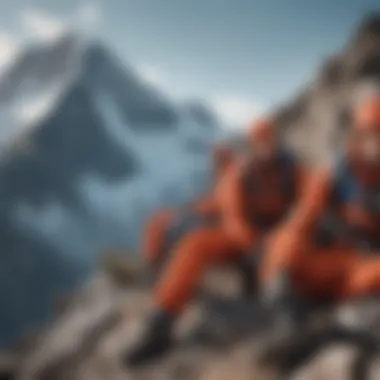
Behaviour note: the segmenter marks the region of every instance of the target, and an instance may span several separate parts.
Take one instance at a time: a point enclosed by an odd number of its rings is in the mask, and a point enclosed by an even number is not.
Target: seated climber
[[[150,266],[157,270],[161,267],[166,260],[169,252],[176,242],[178,242],[183,235],[194,228],[213,222],[219,213],[217,202],[211,190],[211,193],[192,203],[179,209],[163,210],[154,215],[147,224],[143,236],[143,251]],[[233,154],[232,150],[229,146],[221,144],[215,147],[213,154],[213,175],[215,183],[222,176],[226,169],[233,159]]]
[[[242,161],[238,160],[233,162],[218,185],[217,196],[221,210],[221,217],[218,223],[188,233],[177,246],[162,278],[159,282],[155,294],[155,310],[145,335],[136,348],[124,360],[131,366],[138,365],[162,353],[171,346],[173,325],[176,319],[192,299],[207,269],[216,264],[244,262],[248,265],[248,257],[257,255],[256,251],[265,236],[287,213],[298,195],[303,184],[304,172],[291,153],[282,146],[275,127],[270,120],[259,120],[249,132],[248,139],[250,146],[249,154]],[[253,267],[251,267],[250,280],[254,283]]]
[[[380,94],[375,94],[363,100],[354,107],[348,131],[348,138],[344,155],[338,159],[334,168],[318,171],[306,187],[305,192],[289,219],[268,244],[262,268],[263,288],[268,298],[281,309],[289,317],[293,312],[293,326],[298,325],[296,307],[304,300],[335,302],[360,297],[380,294]]]

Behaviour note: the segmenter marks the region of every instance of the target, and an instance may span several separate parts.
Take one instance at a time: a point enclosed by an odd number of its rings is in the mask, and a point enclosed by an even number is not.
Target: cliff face
[[[333,154],[344,140],[345,129],[349,115],[349,107],[363,92],[368,91],[380,81],[380,14],[374,14],[361,24],[342,51],[329,58],[321,67],[314,80],[293,100],[284,104],[276,114],[276,118],[287,139],[309,160],[314,163],[321,163],[328,162]]]

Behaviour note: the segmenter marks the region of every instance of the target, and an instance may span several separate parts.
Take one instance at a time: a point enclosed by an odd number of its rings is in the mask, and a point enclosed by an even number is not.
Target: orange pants
[[[147,260],[149,264],[154,264],[161,260],[166,248],[166,239],[167,235],[172,223],[176,216],[175,212],[171,210],[165,210],[159,212],[153,216],[147,224],[143,236],[143,243],[144,241],[143,251]]]
[[[311,246],[305,242],[286,262],[280,257],[271,254],[271,252],[281,252],[277,249],[268,249],[262,266],[262,277],[264,285],[273,279],[276,274],[285,269],[290,273],[295,287],[299,292],[308,297],[315,297],[340,300],[370,295],[374,293],[380,293],[380,256],[365,256],[361,255],[355,250],[349,247],[334,246],[329,248],[320,248]],[[275,236],[269,244],[276,244],[276,238],[280,239],[284,236]],[[282,240],[277,240],[278,244]]]
[[[176,212],[172,211],[166,211],[158,213],[148,224],[145,235],[145,252],[148,263],[154,266],[156,264],[161,265],[167,259],[169,251],[171,251],[187,233],[217,223],[219,219],[219,215],[216,213],[210,214],[202,213],[196,210],[191,209],[187,210],[181,210]]]
[[[159,307],[175,314],[179,314],[193,297],[199,286],[207,269],[216,264],[223,264],[235,261],[240,255],[247,254],[240,249],[235,242],[229,238],[221,227],[205,227],[192,232],[182,239],[176,250],[172,259],[157,286],[156,293],[156,302]]]

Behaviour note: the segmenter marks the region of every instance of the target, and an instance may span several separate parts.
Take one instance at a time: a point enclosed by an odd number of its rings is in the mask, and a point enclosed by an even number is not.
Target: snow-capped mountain
[[[0,297],[0,344],[8,343],[18,337],[22,331],[39,322],[50,313],[53,298],[60,291],[67,291],[92,271],[101,252],[107,249],[137,249],[142,223],[156,208],[187,201],[208,185],[206,180],[210,169],[210,147],[218,131],[219,122],[202,103],[178,104],[145,82],[129,67],[125,65],[100,44],[86,43],[76,36],[68,35],[53,44],[28,47],[0,81],[0,142],[1,146],[0,179],[0,270],[6,274],[1,276]]]

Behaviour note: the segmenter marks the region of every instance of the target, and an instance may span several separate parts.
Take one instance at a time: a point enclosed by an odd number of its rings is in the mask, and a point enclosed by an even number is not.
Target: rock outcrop
[[[285,136],[307,160],[316,164],[328,162],[344,140],[345,130],[349,116],[351,106],[364,92],[369,91],[380,82],[380,13],[375,13],[363,21],[343,50],[329,58],[322,66],[315,79],[304,88],[295,99],[285,103],[276,113],[276,118]]]

